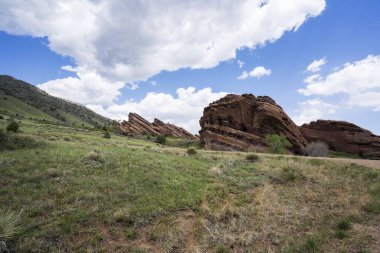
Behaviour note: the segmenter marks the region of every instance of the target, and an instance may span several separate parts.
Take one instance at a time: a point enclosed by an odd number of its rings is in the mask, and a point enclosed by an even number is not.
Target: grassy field
[[[380,171],[352,164],[340,164],[329,161],[279,156],[258,156],[257,161],[247,161],[245,153],[213,152],[199,150],[196,154],[188,155],[181,140],[169,140],[170,147],[157,144],[149,140],[135,139],[113,135],[108,139],[102,138],[102,132],[39,123],[31,120],[22,120],[19,135],[31,136],[45,144],[37,148],[0,152],[0,211],[3,216],[8,212],[21,217],[20,231],[5,241],[14,252],[243,252],[377,252],[380,240]],[[7,122],[4,118],[0,123],[0,128],[4,128]],[[2,230],[0,218],[0,242]]]

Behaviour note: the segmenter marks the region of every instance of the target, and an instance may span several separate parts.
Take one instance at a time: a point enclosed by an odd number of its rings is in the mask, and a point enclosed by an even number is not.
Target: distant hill
[[[77,126],[94,127],[99,128],[105,125],[111,124],[111,120],[96,113],[86,108],[85,106],[52,96],[33,85],[6,75],[0,75],[0,115],[6,115],[4,116],[23,118],[60,123],[73,126]]]

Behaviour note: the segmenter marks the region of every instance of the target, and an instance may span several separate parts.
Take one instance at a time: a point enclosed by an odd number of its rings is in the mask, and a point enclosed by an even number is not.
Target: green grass
[[[0,95],[0,114],[5,116],[19,118],[26,118],[30,119],[31,118],[39,120],[43,120],[44,119],[47,121],[55,122],[56,120],[47,114],[41,111],[36,108],[29,105],[23,102],[18,99],[11,96],[4,95]]]
[[[293,249],[297,252],[340,252],[348,246],[352,249],[360,249],[371,241],[365,231],[358,231],[353,228],[342,236],[335,233],[342,219],[351,215],[364,218],[354,220],[370,222],[376,213],[379,178],[375,171],[364,167],[340,165],[326,161],[322,163],[303,160],[260,156],[255,163],[247,162],[245,153],[213,152],[198,150],[197,155],[189,156],[186,148],[162,146],[152,141],[113,135],[111,139],[104,139],[102,131],[91,130],[51,124],[42,124],[32,120],[22,120],[20,126],[21,134],[45,141],[46,145],[30,149],[0,152],[0,210],[18,213],[23,210],[21,217],[23,229],[18,236],[7,240],[16,252],[39,251],[43,252],[74,251],[169,252],[184,248],[193,253],[197,247],[209,252],[226,252],[254,250],[263,253],[269,246],[279,252]],[[293,185],[279,183],[284,175],[283,164],[292,164],[293,168],[302,168],[302,174],[306,179],[301,183]],[[0,127],[4,128],[8,120],[0,120]]]

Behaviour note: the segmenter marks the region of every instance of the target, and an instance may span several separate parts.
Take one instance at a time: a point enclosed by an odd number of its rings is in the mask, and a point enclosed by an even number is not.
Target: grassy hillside
[[[1,75],[0,78],[0,114],[5,113],[6,115],[13,116],[17,115],[26,118],[30,118],[49,121],[58,121],[67,125],[73,126],[98,127],[111,124],[111,120],[101,116],[81,105],[74,103],[52,96],[32,85],[9,76]]]
[[[352,164],[339,164],[327,161],[295,157],[271,156],[259,156],[257,161],[247,161],[244,153],[198,151],[195,155],[188,155],[185,149],[159,145],[153,142],[112,135],[110,139],[104,139],[99,131],[52,125],[22,120],[19,135],[31,136],[46,143],[39,148],[0,152],[0,213],[10,212],[21,219],[19,231],[6,242],[16,252],[374,252],[380,240],[378,230],[380,226],[380,171]],[[0,128],[4,128],[8,121],[0,118]],[[0,218],[0,242],[2,232]]]

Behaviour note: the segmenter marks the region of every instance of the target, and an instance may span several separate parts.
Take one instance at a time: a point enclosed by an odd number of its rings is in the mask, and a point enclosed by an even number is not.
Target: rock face
[[[300,127],[301,132],[307,141],[310,142],[319,140],[329,145],[330,149],[337,151],[353,154],[359,154],[369,158],[380,159],[380,136],[377,136],[367,130],[348,122],[341,121],[321,120],[311,122],[310,124],[305,124]]]
[[[139,115],[135,113],[130,113],[128,116],[128,121],[123,121],[119,126],[120,132],[125,135],[133,136],[152,135],[161,135],[175,137],[184,137],[190,139],[198,139],[196,137],[184,129],[180,127],[176,126],[172,124],[162,122],[161,120],[155,119],[153,123],[149,122]]]
[[[243,151],[252,149],[259,150],[266,150],[265,136],[269,134],[280,134],[285,136],[292,144],[292,152],[301,154],[302,148],[306,145],[306,141],[302,135],[298,127],[286,114],[280,106],[276,104],[274,100],[269,97],[256,97],[251,94],[238,95],[230,94],[223,98],[212,103],[204,109],[203,115],[200,121],[201,128],[200,133],[200,138],[206,149],[223,150],[238,150]]]

